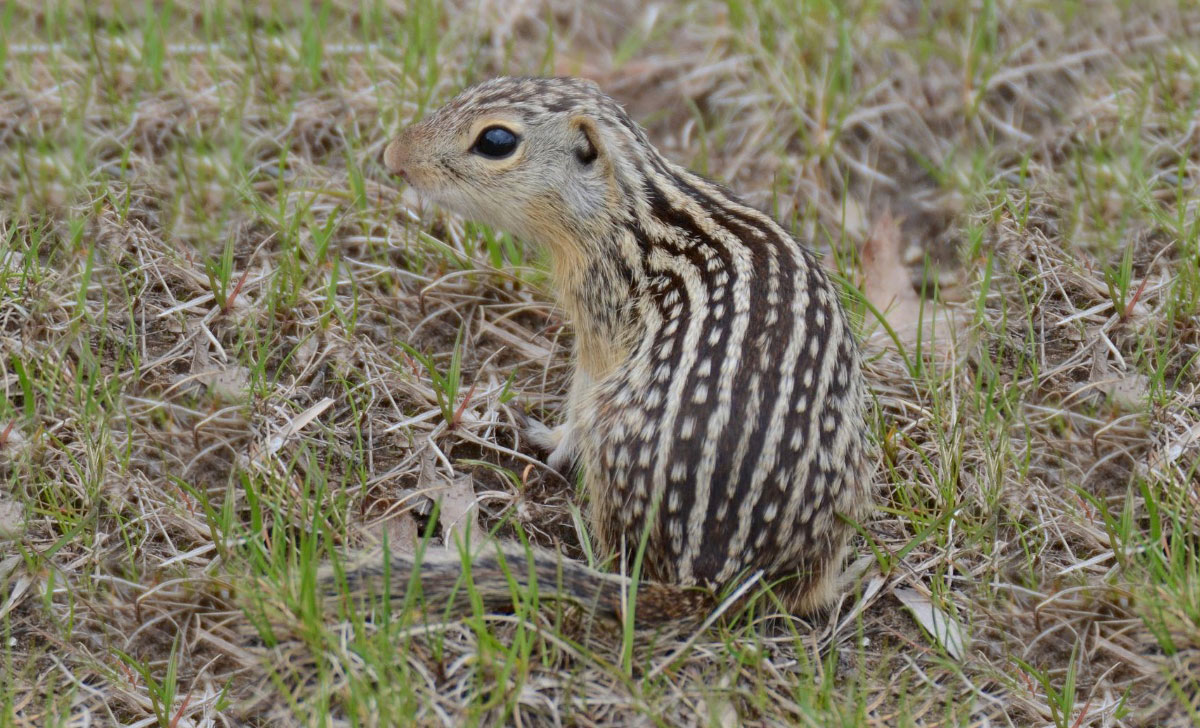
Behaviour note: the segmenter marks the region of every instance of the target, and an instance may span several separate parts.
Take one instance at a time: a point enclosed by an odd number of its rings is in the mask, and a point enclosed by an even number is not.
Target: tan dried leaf
[[[25,526],[25,514],[23,504],[0,495],[0,539],[16,539],[23,533]]]
[[[18,454],[27,450],[30,444],[22,430],[15,421],[7,421],[0,420],[0,462],[11,462]]]
[[[1121,375],[1114,372],[1101,379],[1077,384],[1072,387],[1072,394],[1081,395],[1091,392],[1102,395],[1105,399],[1122,412],[1129,413],[1144,411],[1147,406],[1150,383],[1149,378],[1144,375],[1136,373]]]
[[[861,252],[863,272],[863,292],[872,304],[885,314],[890,325],[896,330],[915,325],[920,316],[920,301],[910,282],[908,269],[901,260],[901,232],[899,224],[888,212],[878,219],[864,242]]]
[[[962,660],[969,645],[969,639],[953,616],[931,602],[928,595],[914,589],[898,588],[893,591],[898,599],[908,608],[922,628],[955,659]]]
[[[416,546],[421,536],[419,527],[409,510],[405,510],[383,518],[367,527],[366,534],[371,541],[381,544],[386,533],[389,551],[395,554],[415,554]]]
[[[481,537],[482,531],[477,522],[478,516],[477,501],[473,486],[473,478],[468,474],[460,474],[453,478],[434,497],[441,501],[439,520],[442,526],[447,547],[461,543],[467,543],[467,539],[477,540]]]
[[[911,284],[909,268],[904,263],[902,257],[903,242],[899,222],[889,213],[884,213],[874,224],[861,249],[862,273],[862,290],[868,301],[880,312],[903,346],[910,347],[915,344],[919,333],[925,345],[935,345],[945,351],[960,323],[953,311],[930,300],[923,301]],[[872,314],[868,313],[864,328],[869,343],[884,348],[894,344],[888,332]]]
[[[226,403],[240,402],[246,398],[250,380],[250,373],[248,368],[235,365],[221,368],[206,373],[202,378],[208,384],[208,391],[219,401]]]

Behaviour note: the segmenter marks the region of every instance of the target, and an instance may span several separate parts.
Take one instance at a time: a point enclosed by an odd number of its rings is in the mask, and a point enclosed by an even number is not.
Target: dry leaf
[[[1200,422],[1179,433],[1166,444],[1155,449],[1151,454],[1147,463],[1138,465],[1139,472],[1161,478],[1170,478],[1173,469],[1186,452],[1200,442]],[[1185,465],[1186,461],[1180,465]]]
[[[475,534],[483,533],[477,523],[478,510],[476,506],[476,497],[473,486],[473,478],[468,474],[462,474],[455,477],[436,494],[436,499],[440,500],[439,521],[442,526],[447,546],[464,543]]]
[[[27,449],[29,442],[15,421],[7,421],[0,420],[0,462],[10,462],[14,460],[17,454]]]
[[[731,677],[727,674],[720,680],[719,691],[715,691],[711,696],[701,699],[697,707],[699,715],[707,717],[707,725],[726,727],[733,727],[741,725],[736,709],[728,696],[732,685]]]
[[[1140,412],[1146,410],[1150,384],[1147,376],[1135,373],[1123,376],[1115,373],[1102,379],[1076,384],[1071,390],[1073,395],[1083,395],[1089,392],[1104,396],[1104,398],[1119,410],[1127,413]]]
[[[250,380],[250,373],[247,367],[223,363],[214,360],[211,354],[209,340],[199,326],[192,326],[191,332],[193,347],[193,354],[188,373],[174,377],[170,389],[180,388],[184,391],[197,391],[199,387],[204,387],[211,396],[223,403],[235,403],[245,400]]]
[[[1071,398],[1083,397],[1106,401],[1121,411],[1128,413],[1145,411],[1147,406],[1151,380],[1143,374],[1126,372],[1124,365],[1116,366],[1110,359],[1109,351],[1101,338],[1097,338],[1092,345],[1093,353],[1091,370],[1087,381],[1076,384],[1071,389]]]
[[[936,344],[944,350],[958,324],[951,311],[931,300],[923,301],[911,285],[909,269],[903,262],[901,252],[903,246],[899,223],[888,212],[878,219],[864,243],[861,252],[863,282],[861,288],[868,301],[882,314],[902,345],[908,347],[915,345],[919,331],[927,347]],[[863,326],[869,342],[885,348],[894,344],[889,333],[869,312]]]
[[[18,565],[22,563],[23,559],[22,555],[18,554],[14,554],[0,561],[0,581],[7,579],[14,571]]]
[[[902,261],[900,252],[901,242],[901,231],[898,223],[889,213],[885,213],[873,226],[862,247],[861,256],[863,271],[863,292],[872,304],[886,315],[889,323],[896,330],[915,325],[920,316],[920,301],[910,282],[908,269]]]
[[[823,634],[820,641],[821,649],[826,649],[842,634],[854,629],[859,622],[861,613],[871,605],[887,580],[884,576],[876,572],[862,586],[861,593],[849,611],[834,625]],[[860,558],[850,565],[839,580],[839,589],[846,590],[848,597],[853,598],[854,594],[850,593],[851,585],[863,578],[869,571],[870,567],[877,563],[873,556],[868,555]]]
[[[21,503],[0,496],[0,539],[15,539],[23,533],[25,525],[24,508]]]
[[[0,270],[13,271],[18,271],[24,266],[24,259],[23,254],[15,250],[9,250],[0,252]]]
[[[286,442],[304,429],[334,403],[335,399],[324,397],[291,420],[288,424],[279,434],[268,441],[268,450],[272,453],[277,452]]]
[[[447,547],[466,542],[473,534],[482,532],[477,523],[478,513],[472,477],[468,474],[460,474],[447,478],[437,472],[435,457],[431,446],[427,446],[421,456],[421,467],[418,479],[418,491],[427,494],[430,499],[439,502],[438,519],[443,531],[444,543]]]
[[[27,574],[21,574],[11,582],[11,589],[6,600],[0,607],[0,620],[4,619],[15,607],[19,605],[33,583],[33,579]],[[14,555],[0,562],[0,579],[6,579],[16,568],[23,558],[19,555]]]
[[[396,554],[415,554],[416,546],[421,536],[420,529],[410,510],[405,510],[393,515],[387,516],[367,526],[364,533],[370,541],[376,544],[381,544],[386,533],[389,552]]]
[[[319,344],[317,336],[309,336],[302,340],[293,351],[293,356],[296,366],[301,370],[306,369],[313,361],[316,357],[319,351]]]
[[[250,377],[249,369],[242,366],[228,366],[207,372],[199,376],[199,380],[207,385],[209,393],[217,400],[226,403],[234,403],[245,399],[249,387]]]
[[[252,465],[262,465],[267,456],[273,455],[281,449],[289,440],[300,432],[324,412],[335,400],[326,396],[295,417],[277,434],[271,437],[264,443],[257,442],[252,445],[249,452],[245,457],[245,463]]]
[[[969,645],[969,641],[958,622],[949,614],[932,603],[927,595],[913,589],[898,588],[893,591],[897,597],[910,611],[927,634],[931,636],[955,659],[962,660]]]

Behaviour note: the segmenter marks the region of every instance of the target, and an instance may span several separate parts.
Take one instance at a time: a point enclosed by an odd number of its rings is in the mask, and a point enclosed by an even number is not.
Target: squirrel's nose
[[[384,164],[388,171],[392,174],[404,177],[405,173],[404,168],[406,166],[407,156],[404,149],[399,140],[393,140],[386,148],[384,152],[383,159]]]

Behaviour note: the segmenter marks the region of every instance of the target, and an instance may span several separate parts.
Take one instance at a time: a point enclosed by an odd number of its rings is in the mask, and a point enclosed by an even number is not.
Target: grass
[[[591,725],[1189,725],[1200,722],[1200,137],[1200,15],[1191,2],[756,1],[661,4],[386,2],[243,3],[15,2],[0,6],[0,704],[0,725],[482,724]],[[326,600],[313,574],[360,548],[443,542],[436,495],[465,482],[483,524],[504,536],[592,560],[576,488],[545,468],[521,435],[523,414],[554,420],[564,400],[571,332],[547,292],[544,252],[425,207],[387,178],[378,160],[389,136],[467,83],[498,73],[576,73],[591,76],[622,101],[668,155],[727,182],[821,250],[842,274],[852,315],[869,324],[888,302],[872,301],[859,252],[885,214],[893,215],[908,285],[941,314],[915,335],[865,334],[880,509],[857,543],[863,577],[832,614],[806,621],[774,618],[768,594],[701,633],[584,623],[537,592],[515,594],[511,614],[490,614],[476,598],[467,618],[417,609],[419,596]]]

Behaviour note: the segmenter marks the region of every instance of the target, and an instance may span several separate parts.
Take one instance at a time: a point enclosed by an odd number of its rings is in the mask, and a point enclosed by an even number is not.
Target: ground
[[[1192,1],[894,0],[575,4],[566,0],[263,3],[15,2],[0,11],[0,725],[842,725],[1194,725],[1200,718],[1200,13]],[[623,103],[668,156],[725,182],[813,246],[838,276],[864,343],[879,511],[861,530],[846,596],[828,616],[770,620],[770,601],[727,613],[706,630],[632,630],[518,602],[515,613],[440,619],[402,604],[318,598],[310,577],[319,566],[381,543],[405,549],[423,532],[435,549],[463,517],[577,558],[590,558],[576,485],[546,469],[517,426],[525,415],[555,422],[564,397],[571,332],[548,291],[542,252],[424,205],[380,166],[388,137],[469,82],[502,73],[588,75]]]

